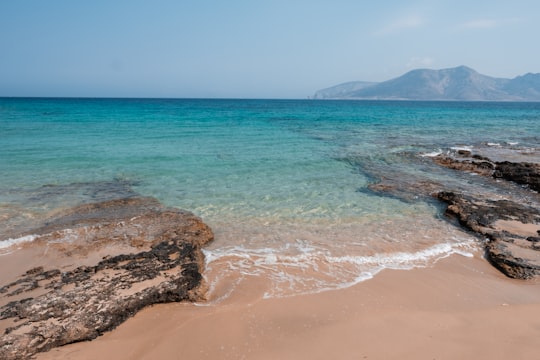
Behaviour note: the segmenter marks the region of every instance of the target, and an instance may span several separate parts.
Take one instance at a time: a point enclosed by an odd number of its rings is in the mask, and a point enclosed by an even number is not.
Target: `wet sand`
[[[94,359],[103,357],[115,359],[416,359],[537,359],[540,346],[540,281],[510,280],[492,267],[476,253],[474,259],[453,255],[428,268],[409,270],[385,270],[372,279],[346,289],[316,294],[263,300],[262,296],[267,286],[262,279],[255,277],[236,288],[232,296],[218,304],[209,306],[180,303],[153,306],[144,310],[111,332],[93,341],[69,345],[38,355],[37,359]]]

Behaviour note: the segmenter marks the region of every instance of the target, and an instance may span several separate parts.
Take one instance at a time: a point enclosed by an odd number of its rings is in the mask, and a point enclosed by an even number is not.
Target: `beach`
[[[284,298],[262,299],[260,279],[254,277],[235,291],[234,295],[219,305],[176,303],[149,307],[124,323],[115,330],[95,340],[65,346],[38,355],[36,359],[93,359],[105,356],[116,359],[326,359],[330,357],[338,359],[536,359],[538,355],[538,339],[540,335],[540,282],[509,279],[496,270],[482,258],[481,253],[476,253],[474,258],[453,255],[429,267],[410,270],[385,270],[372,279],[346,289]]]
[[[1,357],[16,359],[92,359],[105,356],[120,359],[194,358],[199,359],[327,359],[417,359],[536,358],[540,311],[540,192],[539,104],[483,103],[164,99],[0,99],[3,155],[0,160],[0,304]]]

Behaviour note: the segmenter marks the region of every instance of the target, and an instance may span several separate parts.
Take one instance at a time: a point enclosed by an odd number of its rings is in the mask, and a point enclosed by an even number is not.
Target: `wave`
[[[17,238],[11,238],[4,240],[0,241],[0,255],[4,255],[8,254],[12,252],[12,247],[26,243],[34,241],[38,236],[39,235],[27,235]]]
[[[415,252],[402,252],[380,253],[369,255],[333,255],[329,249],[319,248],[302,241],[279,248],[250,249],[240,246],[234,246],[212,250],[204,250],[206,261],[206,276],[209,287],[210,303],[218,303],[227,298],[242,281],[248,277],[260,277],[268,279],[270,284],[264,293],[263,298],[276,298],[315,293],[346,288],[372,278],[383,269],[409,270],[415,268],[428,266],[443,258],[456,254],[473,258],[473,253],[479,248],[474,240],[461,241],[456,238],[457,242],[437,244]],[[216,288],[224,283],[229,283],[228,288]]]

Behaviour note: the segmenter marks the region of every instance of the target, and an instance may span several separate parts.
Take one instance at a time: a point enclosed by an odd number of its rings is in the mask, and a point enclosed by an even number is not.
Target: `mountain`
[[[466,66],[438,70],[424,69],[413,70],[399,77],[379,83],[359,82],[350,82],[317,91],[313,97],[315,99],[369,99],[392,100],[435,100],[458,101],[540,101],[540,74],[528,74],[511,79],[497,78],[483,75]]]
[[[540,99],[540,74],[535,74],[529,73],[522,76],[519,76],[511,80],[505,85],[504,89],[513,95],[518,96],[523,98],[534,99],[537,101]]]
[[[353,82],[348,82],[328,88],[317,91],[313,98],[318,99],[335,98],[348,97],[348,94],[367,87],[378,84],[376,82],[352,81]]]

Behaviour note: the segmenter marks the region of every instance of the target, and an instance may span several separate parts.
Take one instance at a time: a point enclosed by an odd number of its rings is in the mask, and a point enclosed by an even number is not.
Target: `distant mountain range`
[[[358,81],[349,82],[317,91],[314,95],[313,99],[361,99],[384,100],[428,100],[459,101],[540,101],[540,74],[529,73],[512,79],[489,77],[465,66],[458,67],[438,70],[424,69],[413,70],[399,77],[386,81],[378,83]]]

